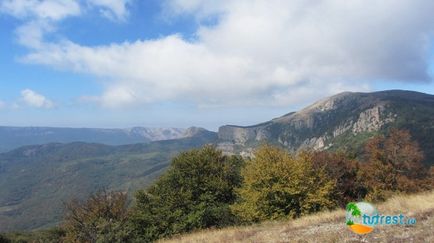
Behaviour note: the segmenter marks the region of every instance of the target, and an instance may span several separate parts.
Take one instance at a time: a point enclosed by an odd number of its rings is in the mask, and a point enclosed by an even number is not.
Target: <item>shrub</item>
[[[319,170],[324,169],[329,178],[334,178],[336,181],[335,189],[333,193],[338,205],[342,208],[344,208],[348,202],[359,201],[365,197],[367,193],[367,189],[363,183],[363,178],[360,177],[360,163],[354,159],[350,159],[346,153],[342,152],[333,152],[322,151],[318,152],[314,152],[313,155],[314,169]]]
[[[66,215],[62,226],[66,233],[65,239],[64,240],[68,242],[125,242],[129,237],[130,233],[128,229],[128,223],[127,197],[126,193],[120,192],[109,192],[102,190],[92,195],[85,201],[73,200],[66,205]]]
[[[265,220],[270,220],[288,218],[293,218],[325,209],[336,207],[336,203],[332,196],[335,189],[335,181],[328,177],[324,169],[315,169],[313,163],[313,157],[311,153],[303,152],[295,156],[279,148],[265,145],[257,149],[254,154],[254,158],[248,161],[242,171],[244,181],[238,192],[240,199],[232,208],[235,213],[240,217],[242,221],[247,223]]]
[[[6,243],[10,242],[19,243],[25,243],[29,242],[34,243],[57,243],[64,242],[65,231],[57,226],[52,228],[39,230],[23,232],[16,232],[6,233],[3,237],[0,233],[0,243]]]
[[[140,191],[136,194],[136,204],[132,214],[132,223],[134,227],[136,237],[144,241],[149,241],[175,234],[203,228],[227,226],[233,224],[236,220],[229,207],[236,199],[234,188],[241,184],[240,169],[243,159],[233,156],[226,156],[212,146],[206,146],[202,148],[182,153],[174,158],[168,171],[149,189]]]
[[[405,130],[392,129],[390,133],[386,136],[376,136],[368,141],[365,148],[367,161],[362,167],[361,175],[365,180],[365,184],[368,188],[370,192],[367,199],[372,200],[384,200],[391,194],[396,191],[407,192],[415,192],[431,188],[429,170],[422,164],[423,156],[418,144],[412,140],[409,132]]]

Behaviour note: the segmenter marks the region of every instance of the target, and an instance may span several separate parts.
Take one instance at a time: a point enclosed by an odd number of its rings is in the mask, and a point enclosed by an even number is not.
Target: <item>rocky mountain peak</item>
[[[417,92],[398,90],[391,90],[371,93],[345,92],[321,100],[299,111],[290,113],[283,116],[261,124],[245,127],[228,125],[220,127],[218,135],[220,140],[219,147],[225,151],[238,153],[248,151],[265,141],[271,143],[279,144],[290,150],[297,150],[305,148],[311,148],[321,150],[331,148],[346,141],[354,139],[366,139],[370,134],[379,133],[392,126],[409,128],[423,124],[434,131],[434,96]]]
[[[192,126],[194,127],[190,127],[185,130],[183,134],[184,137],[193,137],[202,133],[207,132],[209,131],[205,129],[200,127],[196,127]]]

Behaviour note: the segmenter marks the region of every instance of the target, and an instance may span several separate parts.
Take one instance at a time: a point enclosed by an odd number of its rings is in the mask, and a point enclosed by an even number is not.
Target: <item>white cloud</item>
[[[82,15],[84,7],[84,1],[74,0],[4,0],[0,2],[0,13],[7,14],[23,20],[25,22],[16,29],[17,38],[19,43],[27,47],[36,49],[41,48],[44,41],[44,37],[49,33],[54,31],[58,22],[66,18],[76,16]],[[125,20],[128,15],[128,12],[126,7],[130,0],[87,0],[88,6],[91,8],[96,8],[105,17],[115,20]]]
[[[69,1],[61,0],[3,0],[0,6],[0,11],[14,16],[18,18],[35,18],[42,19],[59,20],[69,16],[76,16],[80,14],[80,6],[78,2],[74,0],[67,0]]]
[[[110,19],[117,20],[121,20],[121,21],[125,20],[128,15],[127,6],[129,4],[130,0],[87,0],[90,4],[101,8],[100,10],[102,14],[106,17]]]
[[[0,100],[0,109],[2,109],[6,107],[6,103],[4,101]]]
[[[51,32],[54,28],[52,24],[42,20],[33,20],[35,21],[30,21],[20,26],[16,30],[17,40],[20,44],[29,48],[38,49],[43,48],[45,44],[44,41],[44,37],[47,32]]]
[[[55,21],[61,20],[67,17],[82,15],[83,3],[85,2],[91,6],[96,8],[106,17],[118,20],[124,20],[128,15],[127,6],[131,0],[89,0],[83,1],[77,0],[3,0],[0,4],[0,12],[8,14],[21,19],[27,19],[31,18],[36,19],[47,19]]]
[[[44,37],[47,33],[55,31],[55,23],[68,17],[81,15],[81,8],[77,0],[72,0],[66,1],[62,0],[5,0],[0,3],[0,13],[11,15],[24,21],[24,23],[15,30],[18,42],[23,45],[30,48],[43,48]]]
[[[202,23],[192,42],[179,35],[172,35],[152,40],[143,40],[92,47],[85,46],[67,41],[59,43],[45,43],[44,47],[33,51],[23,59],[28,62],[42,64],[90,74],[105,80],[106,90],[97,100],[104,105],[113,107],[131,104],[172,100],[188,100],[201,105],[214,104],[230,105],[235,104],[263,104],[286,105],[302,100],[308,100],[346,90],[367,90],[375,80],[385,80],[411,82],[415,81],[422,82],[431,80],[428,70],[429,44],[433,41],[434,21],[434,1],[429,0],[373,1],[349,0],[297,1],[266,0],[212,1],[194,0],[176,0],[165,2],[166,13],[171,13],[175,19],[177,15],[192,14]],[[205,24],[210,17],[217,21],[211,25]]]
[[[206,1],[200,0],[164,0],[163,3],[163,15],[170,18],[182,15],[194,14],[195,17],[199,20],[205,20],[216,16],[216,15],[224,13],[228,8],[231,0],[210,0]]]
[[[29,89],[26,89],[21,91],[21,97],[23,102],[27,105],[32,107],[41,108],[48,108],[46,109],[52,108],[54,107],[54,103],[50,100],[44,96],[34,91]]]

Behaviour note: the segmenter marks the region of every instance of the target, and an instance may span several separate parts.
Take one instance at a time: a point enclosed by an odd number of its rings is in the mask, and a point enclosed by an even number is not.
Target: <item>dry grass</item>
[[[434,191],[412,195],[398,195],[376,206],[380,213],[389,215],[402,213],[408,216],[415,217],[417,221],[416,225],[410,226],[378,226],[371,234],[360,236],[348,230],[345,224],[345,213],[342,209],[330,212],[324,212],[294,220],[279,222],[267,222],[260,224],[251,226],[226,228],[220,230],[216,229],[206,230],[161,241],[162,242],[202,242],[206,243],[221,242],[309,242],[434,242]]]
[[[377,206],[377,209],[381,212],[386,212],[390,214],[396,213],[400,213],[400,212],[408,214],[425,212],[434,209],[434,191],[430,191],[432,192],[427,192],[418,194],[410,195],[397,195],[391,198],[385,202]]]

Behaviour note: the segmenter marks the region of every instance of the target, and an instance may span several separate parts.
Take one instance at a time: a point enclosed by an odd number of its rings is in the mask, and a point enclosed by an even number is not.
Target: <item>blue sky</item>
[[[119,0],[0,0],[0,125],[21,126],[114,127],[148,126],[153,127],[179,127],[200,126],[214,130],[225,124],[249,125],[262,122],[300,108],[319,99],[344,91],[360,91],[365,92],[390,89],[405,89],[434,94],[432,79],[434,72],[434,5],[433,1],[411,0],[374,2],[325,0],[315,3],[311,1],[245,0],[234,1],[172,0],[157,1]]]

